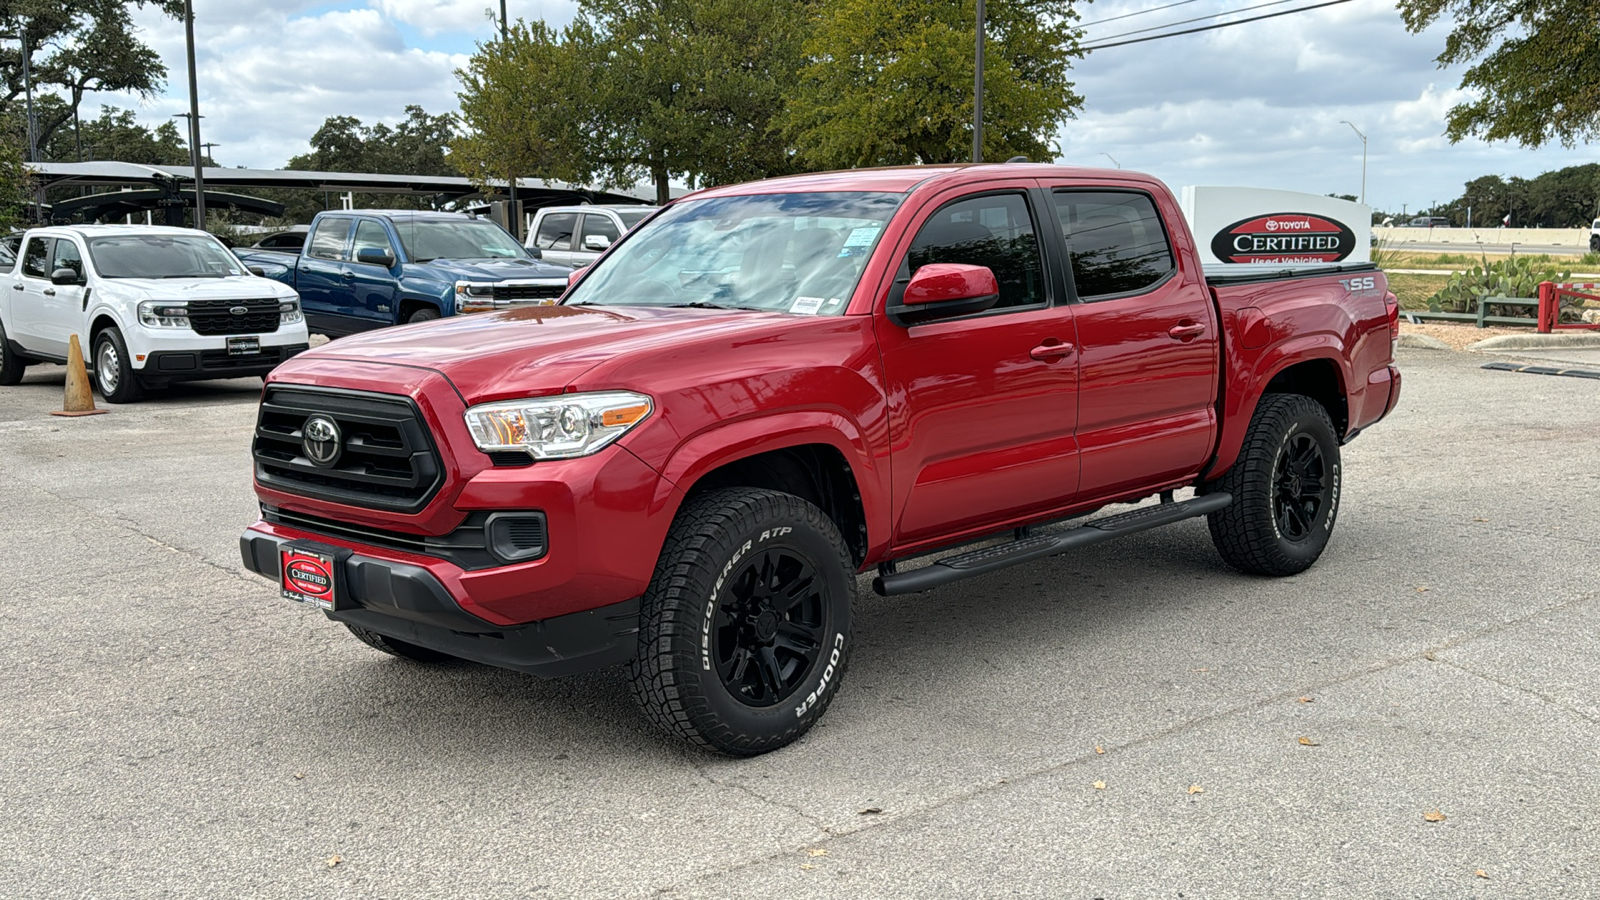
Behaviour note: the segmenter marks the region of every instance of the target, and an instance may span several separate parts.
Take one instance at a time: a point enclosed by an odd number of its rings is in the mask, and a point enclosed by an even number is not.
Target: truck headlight
[[[154,328],[190,328],[190,323],[186,304],[160,301],[144,301],[137,306],[139,319],[143,325]]]
[[[491,284],[459,281],[455,283],[456,307],[457,312],[470,312],[490,310],[495,308],[494,290]]]
[[[298,299],[282,300],[279,304],[280,325],[298,324],[304,319]]]
[[[479,405],[466,410],[465,420],[478,448],[485,452],[524,451],[536,459],[567,459],[589,455],[610,444],[647,417],[654,407],[649,396],[623,391],[571,394]]]

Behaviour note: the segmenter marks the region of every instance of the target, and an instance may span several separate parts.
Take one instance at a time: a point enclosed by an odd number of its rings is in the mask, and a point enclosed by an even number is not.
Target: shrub
[[[1570,281],[1570,270],[1558,269],[1549,258],[1524,257],[1500,260],[1486,267],[1478,265],[1451,275],[1448,285],[1427,300],[1430,311],[1476,312],[1479,297],[1486,294],[1518,298],[1533,298],[1537,296],[1538,284],[1544,281]],[[1533,309],[1521,307],[1490,308],[1494,314],[1534,317]]]

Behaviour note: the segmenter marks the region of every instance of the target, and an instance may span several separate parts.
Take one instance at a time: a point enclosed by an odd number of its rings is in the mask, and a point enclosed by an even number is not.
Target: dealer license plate
[[[244,355],[258,355],[261,351],[259,338],[254,336],[247,336],[243,337],[230,337],[225,340],[228,354],[233,356]]]
[[[291,545],[280,548],[280,583],[282,595],[289,599],[313,605],[325,610],[339,610],[337,577],[338,563],[333,555]]]

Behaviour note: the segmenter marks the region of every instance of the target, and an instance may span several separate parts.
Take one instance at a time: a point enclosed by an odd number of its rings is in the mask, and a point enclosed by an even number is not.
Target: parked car
[[[581,206],[548,207],[539,209],[529,230],[528,247],[539,251],[547,261],[579,268],[592,264],[605,249],[659,208],[654,206],[621,205],[617,206],[585,205]]]
[[[1445,217],[1431,216],[1413,217],[1408,223],[1408,227],[1419,227],[1423,228],[1444,227],[1450,227],[1450,220]]]
[[[326,211],[315,216],[304,248],[293,256],[278,251],[236,250],[238,257],[298,291],[312,332],[336,336],[397,324],[519,305],[554,303],[565,289],[570,268],[543,262],[493,221],[459,214],[394,210]]]
[[[17,385],[29,364],[65,362],[71,335],[86,341],[87,365],[102,396],[111,404],[137,401],[146,389],[163,387],[178,381],[264,375],[278,364],[307,348],[308,335],[295,292],[274,281],[254,275],[211,234],[187,228],[111,225],[83,225],[31,229],[8,276],[10,290],[0,290],[0,385]]]
[[[793,177],[710,189],[673,202],[582,272],[559,306],[515,310],[348,339],[307,353],[274,372],[263,395],[252,452],[262,517],[241,535],[243,561],[289,598],[314,604],[375,649],[415,660],[467,659],[548,677],[623,663],[646,715],[670,733],[732,755],[758,754],[794,741],[815,723],[836,693],[852,648],[852,599],[858,573],[877,571],[874,588],[886,596],[922,591],[1168,523],[1204,516],[1221,559],[1245,572],[1285,577],[1311,567],[1327,546],[1344,489],[1340,447],[1384,417],[1399,400],[1398,305],[1382,272],[1366,262],[1207,274],[1175,197],[1149,175],[1029,164],[876,169]],[[1092,519],[1104,506],[1154,499],[1156,504]]]
[[[309,229],[305,226],[298,226],[288,231],[268,235],[259,240],[247,249],[266,250],[274,250],[282,252],[297,253],[301,250],[305,242]]]
[[[1589,241],[1589,250],[1592,252],[1600,252],[1600,218],[1596,218],[1591,225],[1591,233]]]

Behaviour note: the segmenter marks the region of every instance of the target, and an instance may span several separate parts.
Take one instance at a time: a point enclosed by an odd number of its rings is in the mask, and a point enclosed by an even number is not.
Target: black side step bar
[[[1213,493],[1178,502],[1165,502],[1096,520],[1053,534],[1030,536],[986,548],[944,558],[921,568],[881,575],[874,579],[873,586],[876,594],[891,596],[920,592],[968,578],[997,571],[1011,566],[1218,511],[1230,505],[1233,497],[1226,493]]]

